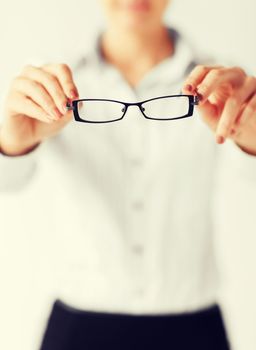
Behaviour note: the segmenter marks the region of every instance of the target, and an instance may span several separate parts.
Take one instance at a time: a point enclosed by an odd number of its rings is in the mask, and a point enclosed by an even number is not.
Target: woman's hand
[[[256,77],[246,75],[243,69],[238,67],[210,66],[200,65],[194,68],[184,83],[183,92],[189,94],[198,94],[200,102],[198,107],[203,119],[215,133],[217,143],[223,143],[227,137],[232,139],[242,150],[250,154],[256,155]]]
[[[18,155],[23,154],[32,149],[46,138],[52,136],[62,129],[72,118],[72,111],[67,112],[65,107],[67,102],[78,97],[78,92],[73,80],[72,73],[69,67],[65,64],[47,64],[40,67],[30,65],[26,65],[18,76],[14,78],[10,85],[4,105],[4,118],[0,130],[0,148],[2,152],[8,155]]]

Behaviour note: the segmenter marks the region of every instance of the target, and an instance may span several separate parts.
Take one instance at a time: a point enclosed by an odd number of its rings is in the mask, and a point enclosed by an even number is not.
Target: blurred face
[[[101,0],[109,23],[112,26],[118,27],[119,29],[132,30],[145,30],[160,24],[166,8],[170,0]]]

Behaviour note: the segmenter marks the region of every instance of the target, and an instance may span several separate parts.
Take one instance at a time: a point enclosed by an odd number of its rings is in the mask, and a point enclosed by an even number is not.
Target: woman
[[[103,0],[109,24],[100,36],[94,48],[71,67],[65,64],[46,64],[39,67],[27,65],[13,81],[5,102],[5,118],[0,128],[1,164],[1,188],[6,189],[25,185],[33,176],[35,182],[40,169],[55,169],[50,175],[46,171],[41,183],[46,184],[46,195],[54,193],[49,204],[54,211],[55,224],[52,236],[59,248],[52,273],[57,295],[42,342],[41,350],[121,349],[229,349],[228,342],[217,297],[218,277],[212,242],[214,232],[213,209],[219,206],[218,188],[214,182],[217,171],[216,166],[222,151],[216,146],[227,139],[223,146],[231,159],[219,169],[222,177],[226,169],[242,162],[244,173],[250,173],[256,162],[256,124],[255,120],[256,102],[256,78],[247,76],[242,68],[204,65],[178,33],[164,25],[162,18],[168,4],[168,0]],[[179,92],[181,88],[184,94],[198,95],[200,103],[194,117],[173,121],[160,121],[146,120],[138,109],[131,106],[124,119],[115,123],[91,124],[71,122],[73,118],[72,110],[67,112],[67,103],[79,98],[103,98],[135,102]],[[57,213],[61,200],[68,211]],[[244,175],[240,182],[248,181]],[[216,203],[212,199],[217,192]]]

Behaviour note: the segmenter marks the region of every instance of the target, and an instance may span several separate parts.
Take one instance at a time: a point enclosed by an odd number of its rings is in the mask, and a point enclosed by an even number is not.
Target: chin
[[[120,19],[119,23],[119,27],[123,29],[124,30],[137,31],[139,32],[147,30],[150,26],[151,21],[144,16],[142,19],[142,16],[134,16],[132,17],[127,17]]]

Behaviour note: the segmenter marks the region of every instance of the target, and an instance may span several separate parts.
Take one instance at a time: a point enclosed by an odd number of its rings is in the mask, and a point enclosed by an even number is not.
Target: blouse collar
[[[157,64],[148,72],[138,85],[139,88],[147,84],[147,87],[152,84],[164,83],[168,84],[172,83],[174,84],[179,82],[184,79],[187,75],[199,61],[197,57],[197,54],[188,41],[182,34],[172,27],[168,27],[168,32],[174,43],[174,53]],[[97,34],[93,44],[84,59],[100,69],[102,73],[107,70],[111,71],[111,76],[120,76],[120,72],[118,72],[116,67],[106,61],[103,57],[101,50],[101,43],[103,32],[101,29]]]

